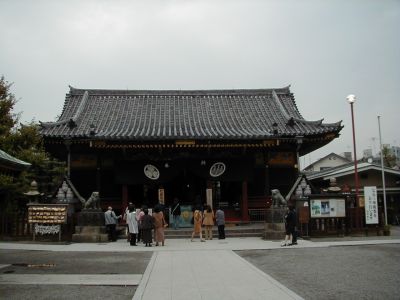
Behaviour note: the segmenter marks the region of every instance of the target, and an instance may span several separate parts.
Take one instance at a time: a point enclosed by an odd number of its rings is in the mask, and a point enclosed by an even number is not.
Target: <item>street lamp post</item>
[[[386,196],[385,177],[384,165],[383,160],[383,149],[381,135],[380,116],[377,117],[378,119],[379,135],[381,155],[381,167],[382,179],[383,195],[384,205],[384,209],[385,225],[387,225],[388,224],[387,219],[387,215]]]
[[[354,163],[355,186],[356,200],[356,206],[359,207],[359,184],[358,179],[357,160],[356,148],[355,131],[354,118],[353,105],[356,99],[355,95],[350,94],[352,95],[348,95],[346,99],[349,103],[351,107],[352,130],[353,139]]]

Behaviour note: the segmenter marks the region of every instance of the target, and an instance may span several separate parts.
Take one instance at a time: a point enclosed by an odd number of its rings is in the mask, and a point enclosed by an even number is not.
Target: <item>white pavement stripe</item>
[[[40,250],[44,251],[93,252],[139,252],[146,251],[153,252],[176,251],[180,251],[184,250],[188,251],[207,250],[251,250],[274,249],[280,248],[281,241],[262,240],[261,238],[231,238],[224,240],[214,240],[201,243],[197,240],[191,243],[189,239],[170,239],[166,241],[166,247],[144,247],[142,244],[137,247],[132,247],[124,240],[120,240],[115,243],[106,243],[102,244],[90,243],[74,243],[66,245],[12,243],[6,242],[0,242],[0,249],[7,250]],[[360,240],[354,241],[318,241],[298,240],[299,245],[290,247],[286,247],[282,249],[305,248],[323,247],[336,246],[353,246],[387,244],[400,244],[400,239],[364,240],[361,236]]]
[[[5,268],[11,265],[9,264],[0,264],[0,270],[1,268]]]
[[[133,286],[138,285],[142,277],[140,274],[0,274],[0,285],[20,284],[57,285],[101,285],[124,286]]]
[[[291,290],[286,287],[276,280],[269,275],[265,273],[237,254],[233,252],[231,252],[233,256],[234,255],[238,257],[237,258],[242,260],[244,263],[249,265],[249,267],[254,269],[254,271],[259,273],[260,274],[277,287],[281,289],[290,296],[294,299],[304,299],[298,295]]]
[[[142,297],[147,286],[150,276],[151,272],[152,272],[157,255],[157,252],[154,252],[148,265],[142,277],[138,286],[132,299],[133,300],[138,300],[142,299]]]
[[[215,299],[222,300],[227,299],[231,300],[262,299],[302,299],[302,298],[250,264],[229,250],[204,250],[200,251],[168,251],[158,252],[148,281],[144,293],[140,297],[134,299],[150,300],[154,299],[161,300],[181,300],[188,299],[197,300],[206,299],[211,300]]]

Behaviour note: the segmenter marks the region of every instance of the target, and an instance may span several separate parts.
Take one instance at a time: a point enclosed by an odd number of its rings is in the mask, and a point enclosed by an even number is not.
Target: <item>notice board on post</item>
[[[365,214],[365,218],[366,224],[379,224],[378,211],[377,194],[377,190],[376,186],[365,186],[364,188]]]
[[[310,212],[311,218],[341,218],[346,217],[345,203],[345,199],[341,198],[328,198],[324,199],[314,199],[310,200]]]

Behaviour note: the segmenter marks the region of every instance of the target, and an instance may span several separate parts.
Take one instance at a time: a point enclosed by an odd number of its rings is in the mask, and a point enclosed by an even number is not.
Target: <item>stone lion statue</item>
[[[283,197],[278,189],[273,189],[272,191],[271,189],[272,197],[272,207],[283,207],[287,206],[287,202]]]
[[[100,209],[100,201],[99,192],[95,191],[96,192],[92,192],[91,196],[85,201],[84,197],[80,199],[83,207],[83,209]]]

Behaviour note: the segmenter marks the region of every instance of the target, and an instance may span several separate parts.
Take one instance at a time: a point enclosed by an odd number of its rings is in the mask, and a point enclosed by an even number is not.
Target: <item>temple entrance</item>
[[[202,203],[206,201],[206,180],[188,172],[184,171],[170,182],[164,185],[165,193],[165,203],[167,206],[171,206],[175,197],[179,199],[180,203],[183,204],[193,205],[200,200]]]
[[[167,207],[172,205],[175,197],[178,198],[181,204],[195,205],[198,201],[201,204],[206,201],[206,181],[203,179],[189,172],[184,171],[172,180],[164,184],[158,183],[150,183],[130,185],[128,187],[128,201],[134,203],[138,207],[145,205],[150,208],[155,206],[158,202],[159,197],[158,193],[159,189],[164,189],[164,203]]]

